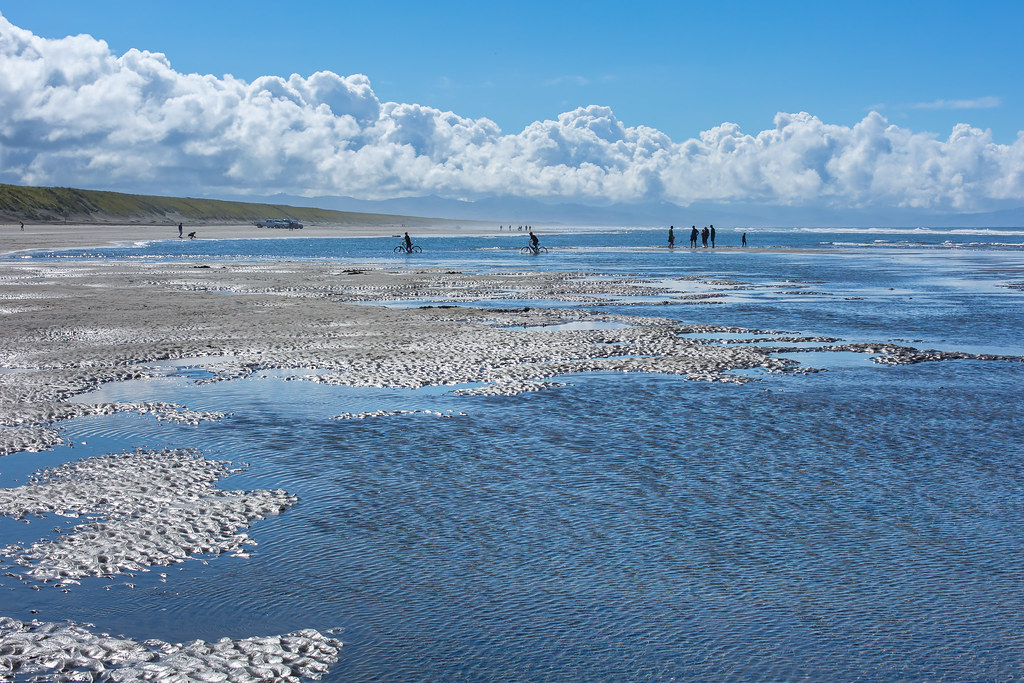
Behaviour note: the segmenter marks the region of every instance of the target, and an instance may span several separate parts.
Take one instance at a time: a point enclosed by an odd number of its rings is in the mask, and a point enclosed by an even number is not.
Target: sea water
[[[666,375],[591,373],[558,378],[569,386],[518,396],[452,396],[449,386],[417,390],[335,387],[289,380],[287,370],[213,384],[197,384],[201,369],[169,365],[165,378],[108,385],[80,400],[163,400],[232,414],[219,422],[180,426],[135,413],[81,418],[62,425],[75,448],[0,458],[0,486],[19,485],[34,468],[79,457],[140,447],[199,447],[207,457],[247,463],[249,468],[220,482],[223,488],[282,488],[300,497],[299,505],[250,529],[258,544],[250,557],[208,557],[123,580],[87,579],[66,594],[0,578],[4,616],[89,622],[100,631],[173,642],[336,628],[346,647],[327,680],[919,679],[998,680],[1024,677],[1024,431],[1021,421],[1022,362],[953,360],[894,367],[872,363],[869,355],[816,353],[812,347],[786,356],[827,371],[803,375],[747,374],[758,381],[742,385],[709,384]],[[423,255],[391,255],[393,239],[180,241],[31,255],[41,259],[327,260],[480,272],[576,271],[598,277],[626,274],[667,284],[683,293],[718,292],[716,303],[665,307],[662,300],[615,302],[601,310],[711,324],[978,353],[1024,355],[1024,231],[748,231],[749,250],[738,249],[738,233],[719,232],[719,249],[663,248],[664,232],[622,231],[544,235],[549,254],[521,256],[522,234],[420,239]],[[0,544],[39,538],[38,526],[0,519]],[[416,413],[364,420],[334,420],[332,415],[371,411],[432,410],[455,417]]]

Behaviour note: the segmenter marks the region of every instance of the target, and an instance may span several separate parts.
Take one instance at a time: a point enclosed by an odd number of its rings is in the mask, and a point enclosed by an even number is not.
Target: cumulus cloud
[[[880,206],[980,210],[1004,200],[1024,201],[1024,135],[1010,145],[996,144],[989,133],[961,123],[945,140],[899,128],[874,111],[852,127],[829,124],[808,113],[779,113],[772,127],[752,135],[727,122],[678,143],[654,128],[624,125],[609,108],[592,104],[506,134],[489,118],[474,119],[416,104],[379,101],[366,75],[343,76],[327,71],[288,77],[267,76],[251,80],[176,72],[164,55],[134,49],[116,57],[105,43],[88,36],[45,40],[0,18],[0,178],[8,182],[41,185],[67,185],[159,193],[344,195],[370,199],[433,195],[468,198],[503,195],[585,202],[667,201],[685,205],[698,201],[733,201],[844,207]]]

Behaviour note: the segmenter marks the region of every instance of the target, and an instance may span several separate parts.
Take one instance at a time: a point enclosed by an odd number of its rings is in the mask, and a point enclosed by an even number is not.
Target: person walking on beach
[[[22,221],[20,221],[20,230],[23,231],[24,231],[24,222]]]
[[[668,236],[668,245],[670,249],[674,247],[674,235],[673,226],[670,225]]]
[[[183,224],[179,223],[178,227],[179,235],[179,239],[183,237]]]
[[[705,248],[708,246],[709,230],[706,226],[701,230],[702,247]]]
[[[690,247],[694,249],[697,245],[698,232],[695,225],[691,227],[690,240]]]
[[[711,224],[709,233],[711,246],[713,249],[715,246],[715,230],[713,226]]]
[[[745,231],[742,235],[742,237],[741,246],[746,247],[747,245],[746,235]]]

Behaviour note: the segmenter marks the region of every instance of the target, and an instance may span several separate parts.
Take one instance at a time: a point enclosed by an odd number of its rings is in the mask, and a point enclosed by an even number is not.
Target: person
[[[715,246],[715,230],[713,226],[711,224],[709,233],[711,246],[713,249]]]
[[[744,247],[748,246],[747,245],[746,234],[745,231],[742,235],[742,239],[741,244]]]
[[[536,235],[531,231],[529,232],[530,238],[530,244],[531,248],[535,251],[539,248],[539,241]]]
[[[408,232],[404,232],[404,243],[406,252],[412,253],[412,242]]]
[[[669,248],[674,248],[674,234],[673,227],[674,226],[670,225],[668,236],[668,242]]]
[[[698,232],[694,224],[691,229],[690,238],[690,247],[696,248],[697,244]]]
[[[705,248],[708,246],[709,230],[707,226],[706,226],[701,230],[702,247]]]
[[[23,231],[24,231],[24,225],[25,225],[23,221],[20,221],[20,230]]]
[[[183,234],[183,224],[179,223],[178,227],[179,235],[179,239],[182,238]]]

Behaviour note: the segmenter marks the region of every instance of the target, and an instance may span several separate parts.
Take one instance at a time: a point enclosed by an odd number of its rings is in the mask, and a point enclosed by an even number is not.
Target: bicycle
[[[399,254],[402,253],[408,254],[415,253],[421,253],[422,249],[417,245],[412,245],[407,247],[403,242],[394,248],[393,253]]]
[[[528,245],[521,248],[520,253],[522,254],[537,255],[543,253],[545,254],[548,253],[548,248],[541,246]]]

